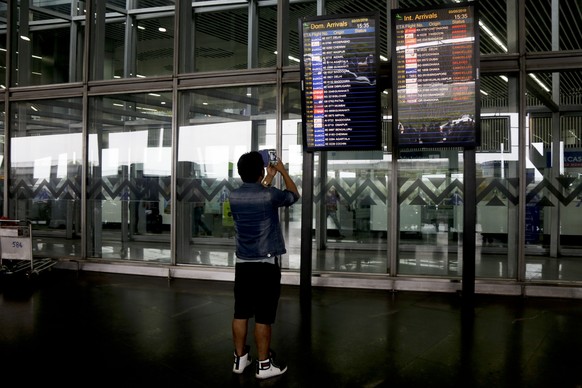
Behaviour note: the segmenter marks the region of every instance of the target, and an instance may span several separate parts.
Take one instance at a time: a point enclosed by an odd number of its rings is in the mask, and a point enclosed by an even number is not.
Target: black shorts
[[[263,324],[273,324],[275,320],[281,289],[281,273],[280,268],[277,264],[263,263],[237,263],[235,266],[235,273],[234,294],[235,298],[234,319],[247,319],[255,317],[255,322]]]

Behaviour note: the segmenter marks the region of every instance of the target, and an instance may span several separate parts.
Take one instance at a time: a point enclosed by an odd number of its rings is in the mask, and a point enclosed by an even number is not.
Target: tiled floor
[[[54,269],[45,273],[31,286],[21,289],[22,282],[3,277],[0,299],[0,387],[48,385],[71,387],[95,386],[146,387],[457,387],[582,387],[582,300],[544,299],[477,295],[473,308],[464,308],[460,295],[450,294],[314,288],[310,299],[302,299],[298,287],[285,286],[274,331],[273,347],[290,367],[286,375],[259,383],[249,369],[241,376],[231,374],[232,350],[230,326],[232,314],[232,283],[84,272]]]

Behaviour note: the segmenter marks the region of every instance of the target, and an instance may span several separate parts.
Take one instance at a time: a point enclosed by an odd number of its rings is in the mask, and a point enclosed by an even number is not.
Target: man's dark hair
[[[251,151],[242,155],[239,159],[237,166],[238,172],[243,182],[248,183],[256,183],[264,172],[264,164],[262,156],[259,152],[255,151]]]

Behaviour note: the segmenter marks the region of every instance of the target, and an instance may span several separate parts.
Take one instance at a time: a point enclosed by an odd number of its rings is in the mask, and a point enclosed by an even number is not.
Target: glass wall
[[[486,10],[482,9],[479,16],[480,45],[479,50],[481,54],[491,54],[513,52],[517,52],[516,41],[508,37],[515,29],[515,24],[516,20],[508,15],[515,15],[515,3],[511,0],[494,0],[489,2]]]
[[[581,71],[537,74],[535,80],[542,90],[529,100],[533,106],[545,107],[538,112],[530,113],[528,121],[529,133],[526,203],[526,278],[530,280],[553,281],[582,281],[582,273],[576,269],[581,253],[580,239],[582,232],[579,221],[582,214],[582,143],[581,139],[582,113],[578,110],[574,109],[563,112],[552,112],[555,106],[548,90],[560,90],[559,99],[560,105],[578,104],[582,99],[580,93],[563,93],[562,90],[571,90],[571,85],[579,83]],[[543,89],[544,84],[548,93],[544,96]]]
[[[565,0],[557,1],[547,1],[537,0],[535,1],[530,1],[527,7],[525,7],[526,17],[526,29],[527,33],[526,48],[528,52],[537,52],[565,50],[577,50],[582,49],[580,40],[573,31],[579,31],[582,20],[582,4],[578,1],[569,1]],[[540,20],[549,21],[541,24]]]
[[[10,156],[9,218],[28,221],[33,224],[35,240],[35,254],[47,257],[81,257],[80,239],[83,232],[83,226],[81,222],[81,192],[83,156],[82,117],[82,100],[78,98],[61,99],[31,100],[11,103]]]
[[[355,152],[341,151],[315,153],[314,158],[314,182],[313,203],[314,209],[312,225],[316,250],[313,265],[314,272],[388,273],[390,265],[388,252],[390,224],[389,211],[390,199],[391,165],[392,159],[390,145],[390,100],[387,94],[382,94],[382,142],[380,151]],[[328,1],[324,3],[326,15],[347,14],[362,12],[374,12],[378,14],[379,46],[382,72],[387,69],[390,52],[387,42],[389,33],[388,28],[389,7],[383,1],[368,1],[360,3],[356,9],[346,2],[338,1]],[[291,5],[291,12],[297,12],[297,18],[316,15],[315,3],[311,3],[309,7],[300,9],[301,5]],[[292,33],[290,49],[293,56],[295,38]],[[293,28],[298,23],[291,23]]]
[[[519,201],[519,155],[520,145],[517,97],[508,91],[516,89],[517,79],[510,75],[501,74],[482,77],[481,82],[481,132],[482,142],[477,151],[476,162],[477,180],[476,237],[476,275],[480,277],[493,278],[515,278],[517,274],[518,207]]]
[[[582,215],[582,111],[577,111],[560,117],[560,136],[563,147],[562,159],[559,163],[560,175],[556,178],[562,195],[558,196],[560,220],[559,232],[560,256],[569,257],[571,261],[576,261],[577,254],[582,247],[581,239],[582,233],[582,226],[580,222]],[[570,279],[581,280],[577,277],[572,277],[572,268],[566,268],[563,273]]]
[[[173,13],[169,16],[160,16],[151,18],[135,20],[134,24],[136,27],[136,42],[135,73],[136,77],[140,77],[172,75],[173,70],[174,20]]]
[[[295,182],[300,192],[303,193],[303,160],[304,156],[302,146],[301,123],[301,100],[300,87],[298,83],[283,84],[282,100],[282,123],[281,127],[282,137],[281,141],[283,160],[288,162],[288,170]],[[289,212],[288,222],[284,223],[287,249],[288,253],[283,258],[285,267],[294,270],[299,271],[301,262],[301,215],[305,205],[303,196],[298,202],[293,205]],[[290,217],[292,210],[293,218]]]
[[[135,68],[133,73],[125,60],[124,41],[126,21],[121,14],[111,13],[105,15],[105,9],[102,7],[97,10],[96,15],[97,19],[95,25],[94,41],[91,52],[92,58],[92,68],[91,80],[98,80],[129,77],[135,76]]]
[[[512,279],[517,276],[518,239],[519,169],[519,157],[520,143],[517,98],[510,90],[516,90],[517,79],[510,75],[499,74],[481,77],[481,145],[476,150],[476,170],[477,184],[476,191],[475,260],[476,276],[482,278],[503,278]],[[458,150],[402,150],[399,161],[400,207],[400,241],[399,274],[460,277],[462,273],[465,193],[463,163],[463,152]]]
[[[388,215],[390,171],[390,158],[381,151],[350,152],[346,151],[337,151],[316,157],[315,168],[316,172],[314,198],[316,212],[314,223],[316,239],[320,248],[325,248],[318,255],[313,270],[375,273],[386,273],[388,269]]]
[[[429,7],[453,3],[448,0],[289,1],[288,9],[278,10],[278,2],[182,1],[164,0],[0,1],[0,86],[6,104],[2,130],[9,140],[4,149],[8,216],[32,221],[36,240],[35,254],[107,262],[128,261],[166,265],[231,267],[234,262],[234,229],[228,210],[228,194],[240,184],[235,164],[243,151],[276,148],[301,191],[311,193],[281,215],[288,250],[282,265],[292,273],[301,271],[303,242],[301,228],[310,228],[313,271],[320,274],[405,276],[459,278],[462,272],[465,159],[463,149],[392,149],[390,8]],[[582,16],[579,1],[495,0],[480,3],[481,101],[482,145],[476,149],[476,277],[483,281],[582,281],[578,221],[582,207],[581,132],[582,76],[580,60]],[[367,12],[379,14],[382,94],[382,150],[375,152],[318,152],[306,156],[302,148],[298,21],[302,17]],[[301,214],[308,209],[313,216],[310,225],[302,225]],[[312,171],[305,171],[304,162],[313,157]]]
[[[176,1],[174,0],[138,0],[136,1],[135,2],[135,8],[138,9],[144,8],[161,7],[173,7]],[[124,5],[123,1],[122,4]]]
[[[235,7],[219,10],[200,8],[195,9],[192,25],[194,31],[193,40],[186,52],[185,56],[193,56],[194,72],[244,69],[248,67],[248,22],[248,7],[245,3]]]
[[[253,67],[275,67],[277,63],[277,9],[276,4],[272,6],[264,6],[258,8],[258,25],[256,38],[257,52],[257,66],[250,66]],[[298,60],[298,57],[288,58],[296,64]],[[253,36],[251,40],[255,39]]]
[[[94,258],[138,260],[170,264],[171,205],[172,145],[172,101],[170,93],[154,92],[97,97],[91,97],[89,107],[90,111],[87,155],[88,159],[87,201],[88,257]]]
[[[150,12],[141,14],[121,12],[125,7],[125,3],[121,8],[107,2],[95,1],[93,5],[95,12],[92,38],[92,69],[91,80],[104,80],[124,78],[141,78],[155,76],[173,75],[174,44],[174,7],[154,8],[156,12]]]
[[[400,216],[398,272],[402,274],[460,276],[460,261],[463,225],[463,151],[452,150],[414,151],[401,150],[398,175]]]
[[[76,1],[64,2],[41,2],[29,0],[17,1],[11,5],[17,7],[16,18],[17,31],[13,36],[12,47],[13,51],[12,86],[26,86],[73,82],[81,80],[82,76],[83,30],[82,19],[71,19],[78,14],[76,8],[72,6]]]
[[[562,0],[558,3],[559,5],[558,25],[560,30],[559,32],[560,42],[558,50],[578,50],[582,49],[582,42],[570,30],[571,26],[575,26],[579,29],[582,22],[582,3]]]
[[[181,115],[178,135],[177,198],[177,211],[180,216],[178,235],[178,262],[183,264],[234,265],[234,223],[230,214],[228,198],[231,191],[242,184],[235,165],[241,155],[252,150],[277,149],[278,130],[275,118],[275,89],[273,85],[205,89],[181,93],[179,105],[185,108]],[[301,162],[297,143],[282,147],[279,153],[289,172],[300,188]],[[286,231],[287,242],[290,234],[299,235],[300,222],[300,206],[294,205],[282,217],[283,224],[289,226]],[[221,244],[221,249],[216,249],[212,258],[201,253],[204,244]],[[296,119],[285,131],[285,138],[297,139]],[[287,268],[289,264],[284,257],[283,267]]]
[[[289,57],[292,58],[300,59],[300,40],[298,28],[300,18],[312,16],[317,16],[317,5],[315,1],[310,1],[308,2],[290,2],[289,6],[288,21],[289,36],[288,43]],[[299,66],[299,61],[290,60],[288,65]]]

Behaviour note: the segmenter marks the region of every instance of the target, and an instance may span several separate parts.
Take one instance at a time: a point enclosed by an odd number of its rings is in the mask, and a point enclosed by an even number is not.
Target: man
[[[332,187],[328,192],[325,199],[327,216],[331,218],[335,225],[338,231],[339,237],[341,239],[345,238],[342,232],[341,224],[339,220],[337,215],[338,207],[341,202],[340,197],[336,190]]]
[[[293,205],[300,197],[298,190],[280,159],[275,163],[266,163],[259,152],[253,151],[241,156],[237,164],[238,172],[243,182],[240,187],[232,191],[230,198],[231,213],[233,217],[236,236],[236,256],[234,293],[235,299],[234,318],[232,322],[233,343],[235,348],[233,372],[241,374],[252,362],[249,352],[250,348],[246,343],[249,318],[255,317],[254,335],[257,352],[256,378],[264,379],[284,374],[288,367],[274,363],[274,354],[270,348],[271,336],[281,289],[281,273],[280,269],[281,255],[287,252],[279,219],[279,208]],[[281,176],[287,189],[283,190],[270,186],[278,172]]]

